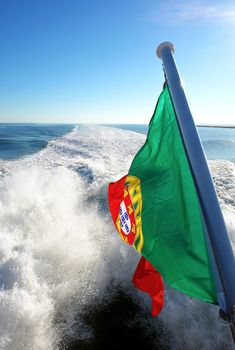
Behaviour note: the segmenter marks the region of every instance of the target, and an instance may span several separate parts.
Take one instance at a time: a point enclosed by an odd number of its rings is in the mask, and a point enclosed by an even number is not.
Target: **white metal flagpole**
[[[179,127],[196,187],[203,217],[214,258],[224,292],[226,304],[226,310],[224,310],[228,315],[229,320],[232,324],[235,331],[235,259],[232,247],[221,210],[207,162],[198,133],[184,93],[179,74],[173,57],[174,47],[172,43],[164,42],[157,47],[157,56],[162,59],[164,71],[174,107]]]

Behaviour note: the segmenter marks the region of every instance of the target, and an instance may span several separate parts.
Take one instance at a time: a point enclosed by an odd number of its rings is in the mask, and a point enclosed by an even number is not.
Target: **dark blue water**
[[[73,129],[74,125],[65,124],[61,125],[35,124],[7,124],[3,123],[5,124],[0,124],[0,159],[15,159],[24,155],[32,154],[40,150],[46,146],[49,140],[63,135],[67,133]]]
[[[235,128],[226,128],[204,127],[198,127],[199,135],[200,135],[205,152],[208,159],[222,159],[229,160],[235,163]]]

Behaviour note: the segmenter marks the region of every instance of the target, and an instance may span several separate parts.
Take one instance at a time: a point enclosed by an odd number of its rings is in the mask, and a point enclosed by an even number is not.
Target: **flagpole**
[[[172,43],[164,42],[157,47],[157,56],[163,61],[163,66],[173,103],[182,137],[194,180],[198,195],[204,220],[208,234],[211,247],[215,260],[220,279],[223,287],[225,300],[226,309],[225,311],[235,334],[235,259],[233,251],[222,213],[208,166],[198,133],[191,113],[189,108],[178,71],[173,57],[174,47]]]

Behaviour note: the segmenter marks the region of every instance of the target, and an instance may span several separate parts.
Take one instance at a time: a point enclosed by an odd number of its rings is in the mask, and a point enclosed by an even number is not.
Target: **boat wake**
[[[189,298],[170,288],[166,289],[165,308],[158,318],[152,319],[150,312],[150,299],[135,289],[131,283],[132,276],[139,259],[139,254],[123,243],[116,233],[107,208],[107,184],[111,181],[115,181],[127,173],[133,156],[145,141],[145,136],[134,132],[106,127],[78,126],[71,132],[48,143],[47,147],[37,153],[12,161],[0,161],[0,348],[10,350],[36,350],[117,348],[128,344],[146,349],[199,349],[228,349],[232,346],[228,329],[217,321],[218,307]],[[232,242],[235,247],[235,167],[232,162],[216,160],[209,162]]]

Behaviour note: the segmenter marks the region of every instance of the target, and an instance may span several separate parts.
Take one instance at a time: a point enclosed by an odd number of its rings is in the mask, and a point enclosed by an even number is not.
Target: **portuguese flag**
[[[217,303],[215,287],[208,256],[205,235],[198,197],[176,118],[168,87],[166,85],[158,100],[157,105],[150,123],[147,138],[145,143],[135,156],[130,167],[128,174],[118,181],[109,185],[108,196],[110,211],[116,228],[122,239],[127,243],[133,246],[142,256],[133,278],[134,284],[140,289],[150,294],[152,298],[152,314],[155,315],[161,311],[164,297],[163,286],[163,280],[170,286],[188,295],[210,303]]]

